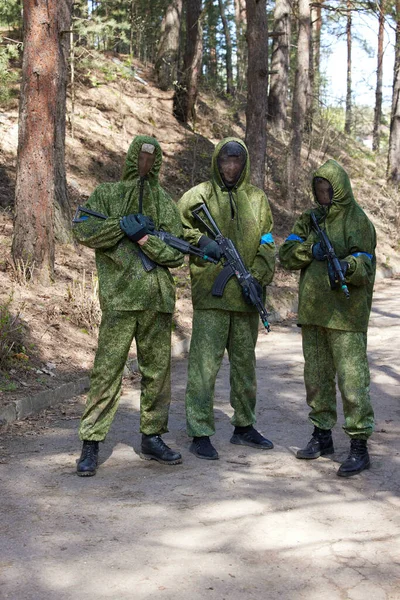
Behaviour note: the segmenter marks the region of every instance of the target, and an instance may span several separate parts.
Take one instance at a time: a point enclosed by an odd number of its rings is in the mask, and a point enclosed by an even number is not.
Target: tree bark
[[[377,63],[377,74],[376,97],[374,116],[373,141],[373,151],[379,151],[380,143],[380,128],[382,116],[382,91],[383,69],[383,53],[384,31],[384,24],[385,20],[384,11],[384,0],[380,0],[378,3],[379,17],[378,42]]]
[[[249,151],[252,183],[264,190],[266,146],[267,98],[268,74],[268,31],[266,7],[266,0],[246,0],[247,26],[246,36],[248,48],[248,59],[247,82],[248,92],[246,110],[246,144]]]
[[[314,121],[314,116],[319,105],[320,85],[320,45],[322,21],[322,4],[324,0],[315,0],[315,4],[311,6],[311,32],[310,55],[310,91],[307,104],[306,125],[306,130],[311,133]]]
[[[291,22],[290,18],[291,10],[291,4],[290,0],[276,0],[274,14],[274,24],[270,83],[268,101],[268,121],[275,130],[285,129],[287,124],[288,87],[289,75],[290,51]]]
[[[347,20],[346,32],[347,42],[347,83],[346,102],[345,125],[344,131],[348,134],[350,134],[352,125],[352,55],[352,16],[351,11],[352,7],[351,0],[347,0],[347,11],[348,9]]]
[[[245,84],[245,76],[247,68],[246,63],[246,57],[247,55],[245,45],[246,45],[246,41],[245,37],[247,24],[246,17],[246,9],[245,0],[234,0],[235,10],[236,39],[237,47],[237,88],[239,91],[243,91]]]
[[[391,115],[390,132],[388,162],[387,177],[390,182],[398,186],[400,182],[400,0],[396,0],[396,34],[395,57],[393,84],[392,109]]]
[[[294,209],[296,209],[296,198],[298,194],[298,187],[301,159],[301,151],[307,108],[307,98],[310,92],[309,68],[310,66],[310,37],[311,33],[310,18],[310,8],[308,0],[299,0],[299,29],[297,53],[297,62],[293,97],[292,120],[292,135],[288,160],[288,194],[289,200],[292,204]]]
[[[217,29],[219,14],[219,7],[214,6],[213,0],[207,0],[205,7],[207,18],[207,23],[205,29],[206,33],[205,44],[205,51],[203,54],[203,65],[205,70],[204,77],[210,87],[215,89],[217,87],[218,73],[217,39]]]
[[[172,0],[168,6],[161,25],[161,36],[155,66],[155,70],[158,82],[161,89],[166,90],[171,89],[174,83],[177,79],[180,33],[182,11],[182,0]]]
[[[54,263],[55,221],[62,231],[65,210],[69,213],[66,188],[64,154],[65,132],[66,73],[72,0],[24,0],[24,49],[20,103],[14,234],[12,248],[13,258],[16,264],[22,261],[25,267],[34,267],[34,277],[48,284],[53,276]]]
[[[233,72],[232,65],[232,44],[229,26],[228,21],[226,17],[225,10],[225,6],[223,0],[219,0],[219,6],[220,14],[222,22],[226,45],[226,55],[225,59],[226,63],[226,71],[227,81],[226,90],[227,94],[232,95],[234,94]]]
[[[186,123],[190,120],[195,121],[195,105],[198,93],[198,84],[202,61],[202,0],[186,0],[186,25],[187,31],[183,73],[175,91],[173,105],[173,115],[180,121]]]

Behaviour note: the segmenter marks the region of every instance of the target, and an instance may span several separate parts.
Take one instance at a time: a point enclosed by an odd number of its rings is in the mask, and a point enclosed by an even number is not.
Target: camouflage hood
[[[313,183],[315,178],[320,177],[326,179],[331,185],[333,189],[333,193],[332,204],[329,208],[329,212],[335,212],[352,203],[355,202],[349,177],[346,171],[334,160],[330,159],[321,166],[313,175]],[[314,201],[320,206],[315,193],[314,184],[313,187]]]
[[[220,141],[215,148],[212,158],[211,169],[211,176],[213,185],[216,186],[222,190],[227,190],[227,188],[221,177],[218,167],[217,162],[218,157],[223,147],[230,142],[236,142],[243,148],[246,154],[246,162],[239,179],[232,189],[236,190],[244,184],[250,183],[250,164],[248,151],[246,146],[240,138],[228,137]]]
[[[125,162],[125,165],[122,178],[123,181],[134,181],[139,178],[138,163],[139,154],[144,143],[155,146],[155,160],[154,164],[146,178],[152,186],[158,184],[159,174],[162,162],[162,150],[157,140],[152,137],[144,135],[139,135],[134,138],[128,150]]]

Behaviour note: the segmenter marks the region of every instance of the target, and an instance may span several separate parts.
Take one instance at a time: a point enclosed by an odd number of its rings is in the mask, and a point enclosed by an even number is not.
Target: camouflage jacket
[[[298,323],[314,325],[340,330],[366,332],[371,306],[376,264],[375,252],[376,238],[374,226],[354,198],[349,178],[344,169],[335,160],[329,160],[314,173],[314,177],[323,177],[331,183],[334,192],[331,206],[327,209],[320,206],[314,209],[305,211],[296,222],[289,236],[281,247],[279,253],[280,261],[284,268],[294,270],[301,270],[299,293],[299,302]],[[331,290],[328,275],[327,262],[313,259],[312,246],[318,239],[312,228],[310,216],[311,211],[315,213],[318,219],[325,216],[325,220],[320,225],[326,232],[339,259],[349,263],[346,279],[351,298],[347,300],[341,289]]]
[[[85,206],[108,216],[107,221],[90,216],[80,223],[74,226],[74,235],[80,243],[95,249],[96,261],[98,273],[100,302],[102,310],[141,310],[150,309],[160,312],[173,313],[175,301],[175,285],[167,267],[178,267],[183,261],[183,255],[154,236],[149,236],[147,241],[141,248],[158,266],[151,271],[146,273],[139,256],[139,245],[129,240],[120,228],[120,218],[131,213],[138,213],[140,180],[138,170],[138,156],[143,143],[153,144],[156,148],[156,160],[144,183],[143,196],[143,213],[152,218],[157,229],[162,229],[178,237],[182,236],[182,227],[177,207],[170,197],[160,185],[158,177],[162,161],[162,152],[157,140],[147,136],[136,136],[128,149],[122,182],[100,184],[90,197]]]
[[[205,203],[222,233],[233,241],[245,264],[255,278],[264,286],[270,283],[273,277],[275,262],[275,246],[271,232],[273,223],[272,216],[268,201],[263,191],[249,183],[250,167],[247,149],[240,139],[226,138],[217,145],[213,154],[211,180],[197,185],[184,194],[178,203],[184,230],[184,238],[191,243],[196,245],[202,235],[207,235],[206,231],[191,214],[194,209]],[[252,312],[257,310],[244,302],[240,287],[235,277],[231,278],[227,284],[222,298],[212,296],[211,291],[214,281],[222,269],[222,263],[215,265],[190,256],[190,271],[192,287],[192,301],[195,309],[218,309],[232,311]],[[222,181],[217,165],[217,157],[222,147],[229,141],[238,141],[246,150],[247,160],[239,181],[230,192]]]

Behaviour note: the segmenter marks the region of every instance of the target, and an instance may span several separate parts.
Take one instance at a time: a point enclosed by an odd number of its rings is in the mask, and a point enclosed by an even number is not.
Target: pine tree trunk
[[[178,58],[182,9],[182,0],[172,0],[168,6],[161,25],[161,34],[158,52],[155,64],[155,70],[159,86],[162,90],[167,90],[173,88],[173,83],[177,80]]]
[[[352,16],[351,11],[352,7],[351,0],[347,0],[347,11],[348,9],[347,18],[346,34],[347,40],[347,83],[346,102],[345,125],[345,132],[350,135],[352,124],[352,53]]]
[[[212,0],[208,0],[207,5],[207,20],[208,42],[207,46],[208,54],[204,59],[206,66],[206,73],[208,82],[211,87],[216,87],[217,84],[218,74],[217,39],[218,12],[215,7]]]
[[[393,85],[392,107],[390,129],[389,151],[388,160],[387,177],[389,181],[398,186],[400,183],[400,0],[396,0],[396,35],[395,58]]]
[[[320,43],[322,20],[322,11],[321,7],[324,0],[316,0],[315,3],[311,4],[311,32],[310,57],[310,93],[308,96],[306,115],[306,129],[309,133],[312,131],[314,120],[314,116],[319,104],[320,70]]]
[[[72,0],[24,0],[24,49],[20,103],[14,235],[12,248],[13,258],[17,265],[21,260],[26,267],[34,267],[34,277],[48,284],[52,278],[54,266],[55,222],[61,230],[64,218],[63,212],[68,206],[66,190],[64,158],[66,82],[66,54],[68,50]]]
[[[226,69],[227,83],[226,90],[227,94],[232,95],[234,94],[233,72],[232,65],[232,44],[229,26],[226,16],[225,12],[225,8],[223,0],[219,0],[219,8],[222,22],[226,45]]]
[[[180,121],[186,123],[190,120],[195,121],[195,105],[198,93],[198,85],[202,61],[202,0],[186,0],[186,25],[187,29],[184,62],[184,67],[182,77],[178,83],[174,96],[173,107],[173,115]]]
[[[319,104],[320,88],[320,70],[321,48],[321,39],[322,17],[322,6],[325,0],[317,0],[317,5],[312,8],[311,16],[312,28],[312,44],[313,66],[313,85],[312,89],[313,91],[314,101],[317,105]]]
[[[252,183],[264,190],[266,145],[267,97],[268,75],[268,31],[266,7],[266,0],[246,0],[247,26],[248,63],[247,78],[247,86],[248,90],[246,110],[246,144],[249,151]]]
[[[296,198],[298,194],[298,185],[300,172],[301,158],[301,151],[307,108],[307,98],[310,92],[310,82],[309,78],[311,30],[310,21],[310,8],[308,0],[299,0],[299,29],[297,53],[297,62],[293,97],[292,120],[292,135],[288,160],[288,198],[294,209],[296,209]]]
[[[247,67],[246,64],[246,41],[245,37],[247,24],[246,19],[246,9],[245,0],[234,0],[235,10],[236,39],[237,45],[237,88],[239,91],[243,91],[245,84],[245,79]]]
[[[288,89],[289,73],[290,49],[291,23],[290,17],[291,11],[291,4],[290,0],[276,0],[274,14],[274,24],[271,69],[270,84],[268,100],[268,121],[275,130],[286,129],[287,119]]]
[[[385,20],[384,13],[384,1],[380,0],[378,4],[379,14],[378,45],[377,60],[377,74],[376,97],[374,116],[373,141],[373,149],[375,152],[379,151],[380,143],[380,128],[382,116],[382,91],[383,69],[383,53],[384,31],[384,24]]]

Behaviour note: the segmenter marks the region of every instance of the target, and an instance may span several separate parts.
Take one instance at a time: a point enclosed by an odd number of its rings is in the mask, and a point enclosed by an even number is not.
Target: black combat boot
[[[194,437],[189,449],[195,456],[201,459],[212,460],[217,460],[219,457],[217,451],[211,443],[209,436],[201,436],[199,437]]]
[[[77,465],[77,472],[78,476],[86,477],[95,476],[98,462],[99,445],[99,441],[90,441],[84,440],[81,455]]]
[[[272,442],[267,439],[260,434],[252,425],[244,427],[235,427],[234,432],[230,440],[231,443],[237,445],[244,445],[255,448],[260,449],[271,449],[274,447]]]
[[[341,465],[337,473],[338,476],[343,477],[349,477],[357,474],[364,470],[370,468],[370,461],[367,446],[367,440],[361,439],[351,439],[350,448],[350,452],[346,460]]]
[[[163,464],[174,465],[179,464],[183,461],[180,453],[174,451],[165,444],[160,435],[148,435],[142,434],[141,450],[140,457],[146,460],[155,460]]]
[[[334,449],[331,430],[324,430],[315,426],[312,437],[306,447],[297,451],[296,457],[300,459],[315,459],[321,456],[334,453]]]

